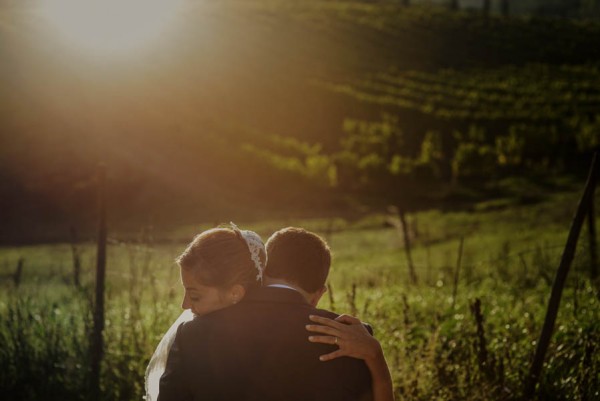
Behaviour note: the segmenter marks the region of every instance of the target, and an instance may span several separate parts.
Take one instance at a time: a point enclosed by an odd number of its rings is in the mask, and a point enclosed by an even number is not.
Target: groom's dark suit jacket
[[[308,316],[312,314],[333,318],[338,316],[330,312],[313,308],[304,299],[301,294],[291,289],[268,287],[250,291],[239,304],[197,318],[180,326],[169,356],[166,369],[160,381],[159,401],[216,401],[220,400],[243,401],[286,401],[290,400],[307,401],[339,401],[368,400],[372,399],[370,374],[363,361],[347,357],[343,357],[327,362],[320,362],[319,356],[336,350],[337,346],[312,343],[308,341],[309,332],[304,327],[310,323]]]

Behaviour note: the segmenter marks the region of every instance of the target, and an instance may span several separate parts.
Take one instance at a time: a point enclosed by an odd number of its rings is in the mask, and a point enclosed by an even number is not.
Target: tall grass
[[[491,212],[467,213],[424,212],[417,215],[419,230],[412,230],[413,255],[420,285],[411,286],[399,232],[386,224],[387,215],[372,215],[356,222],[318,220],[289,223],[328,233],[335,254],[329,285],[332,293],[321,301],[321,307],[353,313],[372,324],[383,346],[391,368],[398,398],[410,400],[489,400],[518,399],[541,327],[551,283],[569,224],[569,208],[576,196],[559,196],[545,204]],[[20,257],[25,258],[22,282],[17,290],[10,279],[2,281],[0,297],[0,389],[5,400],[87,399],[89,380],[89,343],[91,324],[91,291],[94,248],[91,244],[81,246],[82,289],[72,285],[72,259],[68,245],[0,249],[1,274],[8,278]],[[104,400],[138,400],[142,397],[144,368],[163,332],[179,314],[180,293],[178,272],[172,261],[186,244],[159,245],[146,241],[133,244],[112,243],[109,249],[106,303],[105,356],[102,368],[101,386]],[[589,281],[586,241],[581,241],[569,280],[539,387],[541,400],[588,400],[600,397],[600,352],[600,309],[596,293]],[[458,238],[465,237],[461,272],[453,300]],[[277,224],[265,222],[254,227],[266,237]]]

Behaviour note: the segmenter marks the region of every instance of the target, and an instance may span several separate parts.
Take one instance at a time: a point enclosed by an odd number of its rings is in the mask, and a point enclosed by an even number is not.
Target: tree
[[[501,0],[500,7],[501,12],[502,16],[507,17],[509,16],[510,10],[509,4],[509,0]]]
[[[491,7],[491,0],[483,0],[482,11],[483,15],[486,17],[488,17],[490,13]]]
[[[450,9],[454,11],[460,10],[459,9],[460,7],[459,0],[450,0]]]

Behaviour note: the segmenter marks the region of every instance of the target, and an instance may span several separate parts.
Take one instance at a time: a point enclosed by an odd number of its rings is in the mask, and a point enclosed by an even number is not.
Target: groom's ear
[[[311,297],[310,304],[315,307],[316,307],[319,302],[321,298],[325,293],[327,291],[327,287],[325,286],[322,287],[322,288],[313,293]]]
[[[245,287],[239,284],[235,284],[230,288],[229,293],[229,298],[232,304],[235,304],[242,300],[242,299],[245,295],[246,289],[245,291]]]

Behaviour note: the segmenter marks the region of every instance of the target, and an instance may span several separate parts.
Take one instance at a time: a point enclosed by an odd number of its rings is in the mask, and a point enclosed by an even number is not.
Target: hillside
[[[575,133],[594,129],[598,102],[598,72],[600,24],[565,20],[493,17],[486,19],[472,13],[450,13],[442,8],[419,6],[404,8],[394,3],[302,1],[275,1],[187,2],[177,24],[158,44],[135,57],[114,60],[94,58],[60,41],[33,7],[4,5],[0,19],[0,87],[1,144],[0,163],[4,238],[30,235],[40,227],[64,232],[69,224],[85,226],[93,219],[94,171],[99,161],[107,164],[111,186],[112,214],[116,224],[135,224],[194,219],[219,220],[265,213],[295,213],[322,208],[329,184],[338,182],[333,195],[376,193],[385,201],[387,190],[402,170],[411,175],[422,156],[423,141],[429,131],[439,132],[444,152],[437,167],[418,174],[417,187],[452,180],[458,145],[493,147],[491,159],[496,160],[496,138],[517,130],[515,135],[529,135],[532,126],[542,133],[557,131],[565,136],[549,147],[550,157],[533,146],[535,166],[554,163],[551,172],[577,172],[581,154],[594,145],[595,137],[580,151]],[[348,147],[348,135],[366,136],[348,129],[355,121],[376,124],[389,114],[403,136],[400,148],[379,149]],[[383,162],[365,173],[360,160],[382,157]],[[522,163],[511,166],[511,173],[528,170],[527,157],[521,156]],[[486,130],[482,140],[468,139],[473,127]],[[519,131],[516,123],[530,127]],[[565,151],[555,157],[557,147]]]

